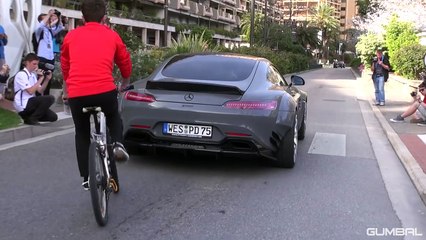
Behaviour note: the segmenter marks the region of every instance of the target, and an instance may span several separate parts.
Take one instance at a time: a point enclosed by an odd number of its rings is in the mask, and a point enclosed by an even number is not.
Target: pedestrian
[[[376,56],[373,60],[372,64],[371,69],[373,73],[372,78],[374,84],[375,92],[375,104],[380,106],[384,106],[385,104],[385,94],[384,85],[387,80],[389,76],[390,64],[388,59],[383,53],[381,49],[377,49],[376,52]]]
[[[15,93],[14,102],[14,107],[23,120],[25,124],[34,125],[38,125],[40,121],[46,121],[53,122],[58,119],[57,114],[49,109],[54,102],[54,96],[46,95],[41,96],[52,76],[52,72],[45,72],[41,69],[38,68],[39,62],[39,57],[34,53],[28,53],[24,59],[24,69],[20,71],[15,75],[14,82],[14,89]],[[40,93],[41,95],[36,96],[36,92]]]
[[[0,67],[1,67],[6,63],[5,58],[5,46],[7,45],[8,41],[8,37],[2,25],[0,25]]]
[[[9,78],[10,68],[7,64],[2,64],[4,65],[0,66],[0,100],[3,100],[4,98],[3,96],[5,84]]]
[[[132,67],[130,55],[125,45],[119,35],[114,31],[104,25],[106,20],[106,6],[104,0],[83,0],[81,6],[83,17],[85,24],[71,31],[66,35],[61,48],[61,66],[64,79],[66,83],[68,101],[75,127],[75,144],[80,175],[83,179],[82,185],[85,190],[89,189],[88,179],[89,175],[88,168],[88,155],[90,143],[90,115],[82,112],[82,107],[99,106],[106,115],[106,121],[110,134],[113,145],[113,161],[127,161],[129,156],[122,144],[123,136],[123,130],[122,121],[118,109],[117,88],[114,83],[113,72],[114,61],[120,70],[123,80],[122,79],[121,89],[125,87],[129,84]]]
[[[36,39],[38,44],[37,54],[40,60],[40,64],[39,68],[45,71],[51,70],[53,73],[54,69],[55,60],[54,57],[54,45],[53,40],[56,35],[64,29],[63,25],[59,18],[61,14],[58,10],[54,9],[50,9],[48,14],[40,14],[38,18],[39,23],[36,29],[35,34]],[[48,81],[48,84],[43,94],[49,96],[50,92],[51,81]]]
[[[424,125],[424,124],[426,120],[426,92],[425,87],[426,89],[426,83],[422,82],[418,87],[419,95],[416,91],[411,93],[413,100],[409,107],[401,114],[399,114],[394,118],[389,120],[392,122],[404,122],[404,119],[410,116],[412,116],[411,123],[416,123]],[[422,98],[423,95],[423,100]]]

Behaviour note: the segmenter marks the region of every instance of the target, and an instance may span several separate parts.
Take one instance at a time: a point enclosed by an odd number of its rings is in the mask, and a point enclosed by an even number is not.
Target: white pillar
[[[141,37],[142,41],[146,46],[147,42],[147,29],[146,28],[142,28],[142,32]]]
[[[160,31],[159,30],[155,30],[155,46],[159,47],[160,45]]]

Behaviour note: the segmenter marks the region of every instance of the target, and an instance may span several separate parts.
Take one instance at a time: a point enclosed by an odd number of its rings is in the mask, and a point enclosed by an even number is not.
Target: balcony
[[[231,5],[235,6],[236,4],[236,0],[222,0],[222,2],[227,3],[230,5]]]
[[[199,5],[199,14],[202,16],[208,17],[212,17],[213,16],[213,12],[211,7],[203,5]]]
[[[192,14],[196,14],[198,15],[200,11],[199,9],[199,5],[201,5],[195,2],[191,1],[189,3],[190,10],[188,11]]]
[[[175,9],[178,10],[189,11],[190,9],[189,2],[191,1],[187,0],[170,0],[170,4],[169,5],[170,7]]]
[[[148,0],[148,1],[158,4],[164,4],[165,2],[165,0]]]
[[[218,16],[218,19],[221,20],[232,23],[236,23],[235,16],[233,14],[225,12],[222,11]]]

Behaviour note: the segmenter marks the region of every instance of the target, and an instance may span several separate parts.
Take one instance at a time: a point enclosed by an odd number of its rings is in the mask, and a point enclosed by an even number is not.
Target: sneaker
[[[404,118],[400,115],[397,115],[397,117],[389,120],[392,122],[404,122]]]
[[[113,151],[114,159],[118,162],[126,162],[129,158],[129,156],[126,150],[122,144],[118,142],[117,141],[114,145]]]
[[[386,104],[384,102],[380,102],[379,104],[380,106],[384,106]]]
[[[375,102],[375,106],[376,104],[377,106],[381,104],[379,102]]]
[[[421,123],[426,122],[422,119],[420,119],[412,118],[411,120],[410,118],[410,123]]]
[[[426,121],[423,121],[416,124],[419,126],[425,127],[426,125]]]
[[[36,120],[29,118],[25,118],[24,120],[24,124],[31,125],[40,125],[40,123]]]
[[[83,189],[87,191],[90,190],[89,183],[88,179],[87,181],[83,181],[82,185]]]

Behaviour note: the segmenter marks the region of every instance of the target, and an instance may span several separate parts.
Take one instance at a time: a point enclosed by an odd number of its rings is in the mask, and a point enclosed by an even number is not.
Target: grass
[[[18,114],[14,112],[0,108],[0,130],[10,128],[17,127],[21,122],[21,120]]]

